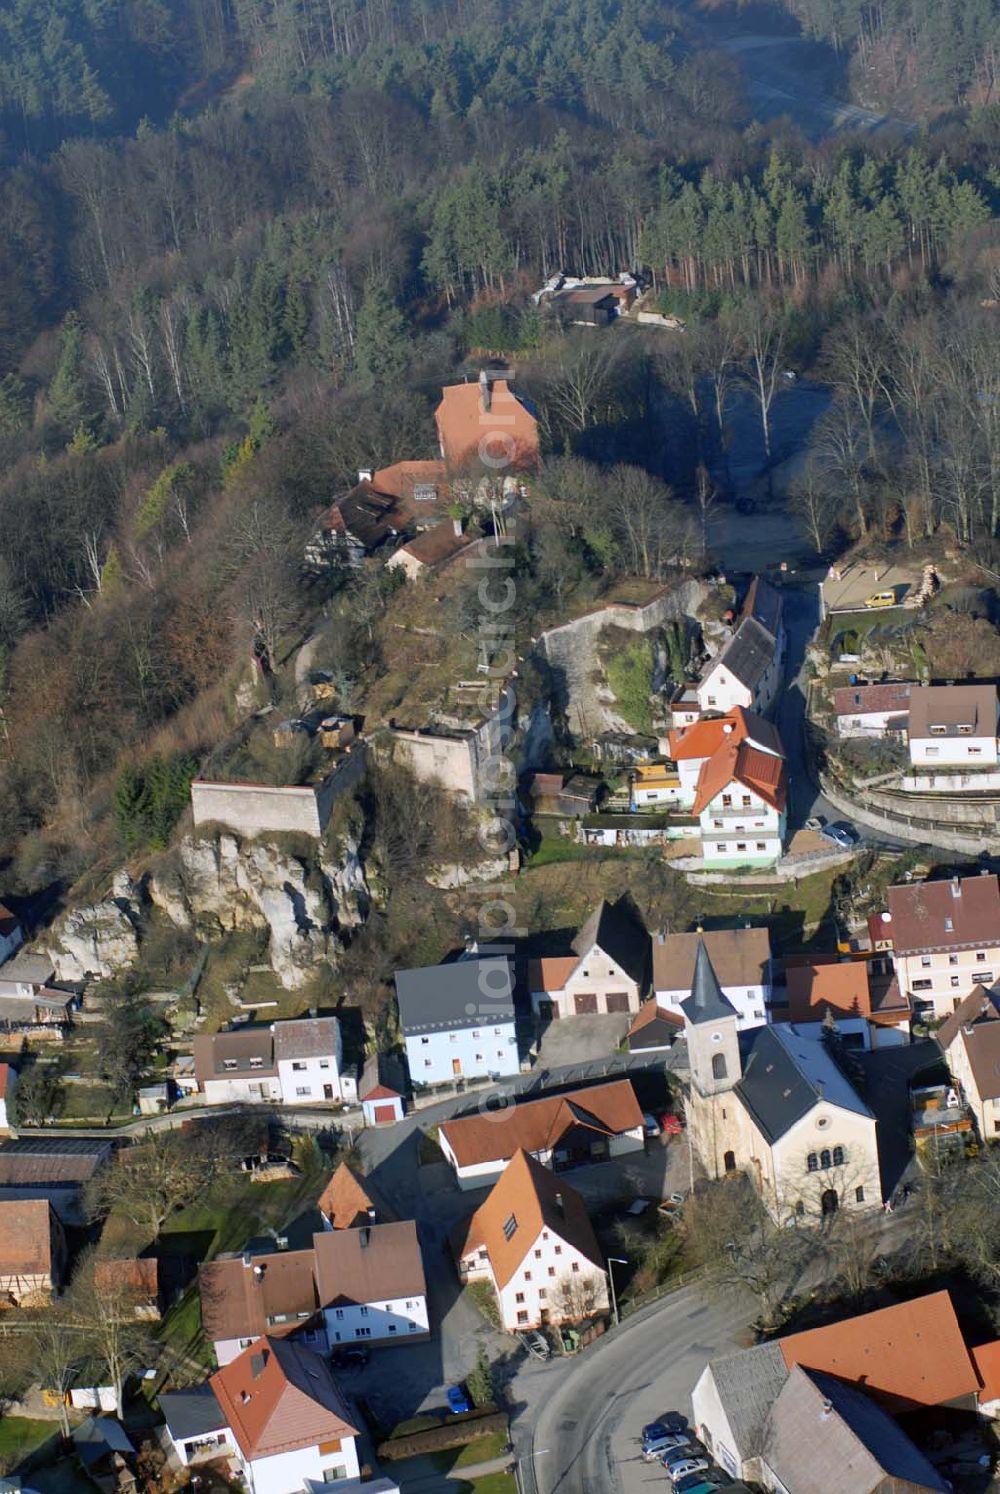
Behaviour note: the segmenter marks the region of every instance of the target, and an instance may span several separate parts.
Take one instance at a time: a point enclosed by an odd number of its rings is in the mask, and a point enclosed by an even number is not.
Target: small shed
[[[354,741],[356,733],[354,721],[352,717],[340,715],[326,717],[321,723],[319,730],[320,741],[324,748],[331,750],[338,750],[344,748]]]
[[[363,1068],[359,1094],[366,1125],[373,1126],[392,1124],[403,1119],[405,1112],[405,1082],[401,1061],[392,1055],[372,1054],[366,1061]]]
[[[87,1473],[99,1487],[111,1494],[130,1494],[139,1488],[129,1463],[136,1457],[136,1451],[120,1423],[114,1417],[91,1417],[72,1431],[75,1452]]]
[[[170,1106],[170,1089],[167,1081],[140,1088],[137,1095],[138,1111],[140,1115],[156,1115],[166,1112]]]

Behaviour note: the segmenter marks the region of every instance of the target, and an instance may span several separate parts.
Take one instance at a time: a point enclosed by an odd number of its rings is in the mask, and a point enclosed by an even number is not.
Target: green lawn
[[[459,1488],[467,1494],[518,1494],[514,1474],[505,1472],[496,1472],[484,1476],[456,1487],[456,1494]]]
[[[50,1436],[59,1430],[58,1421],[38,1420],[17,1416],[0,1417],[0,1459],[19,1459],[24,1457]]]
[[[451,1464],[453,1470],[489,1461],[502,1455],[507,1444],[507,1439],[503,1433],[495,1432],[488,1436],[469,1443],[459,1450],[458,1455]]]

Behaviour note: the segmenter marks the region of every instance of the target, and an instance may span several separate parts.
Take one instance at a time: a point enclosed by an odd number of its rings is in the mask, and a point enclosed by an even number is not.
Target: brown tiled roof
[[[793,1364],[830,1373],[901,1409],[908,1407],[943,1405],[979,1391],[979,1382],[948,1292],[941,1291],[824,1327],[780,1338],[777,1343],[789,1369]]]
[[[557,1176],[522,1150],[518,1150],[485,1201],[473,1215],[460,1238],[458,1254],[461,1259],[483,1247],[487,1249],[497,1286],[502,1289],[516,1272],[544,1227],[599,1267],[604,1263],[582,1197],[561,1177]],[[508,1223],[512,1217],[516,1227],[511,1231]]]
[[[480,542],[466,534],[456,534],[452,520],[448,520],[422,531],[402,546],[401,550],[425,566],[434,567]]]
[[[274,1062],[332,1055],[336,1053],[339,1024],[337,1018],[332,1017],[311,1017],[275,1022],[273,1034],[273,1046]]]
[[[369,1209],[374,1209],[376,1221],[383,1222],[394,1218],[392,1212],[387,1209],[373,1185],[359,1177],[347,1164],[342,1162],[337,1167],[318,1198],[317,1207],[327,1218],[334,1229],[346,1229],[370,1222]]]
[[[630,1045],[640,1049],[645,1045],[639,1040],[633,1046],[632,1039],[642,1039],[651,1025],[661,1023],[668,1033],[676,1035],[683,1029],[683,1018],[681,1014],[659,1007],[654,997],[643,1003],[626,1036]]]
[[[982,1386],[979,1396],[981,1404],[1000,1398],[1000,1339],[971,1348],[972,1357]]]
[[[923,882],[889,887],[887,897],[890,921],[878,923],[879,937],[892,939],[895,952],[901,954],[929,951],[994,946],[1000,943],[1000,889],[996,875],[991,874],[933,882]]]
[[[253,1073],[262,1077],[272,1077],[277,1073],[274,1058],[274,1041],[269,1028],[248,1027],[214,1034],[198,1034],[192,1042],[197,1080],[202,1085],[206,1080]],[[226,1068],[226,1060],[235,1061],[235,1068]],[[260,1060],[255,1066],[250,1060]]]
[[[686,994],[691,989],[699,941],[703,941],[720,985],[724,988],[742,986],[765,985],[768,979],[768,964],[771,954],[769,934],[767,928],[742,928],[729,930],[715,930],[653,936],[653,990],[683,990]]]
[[[847,961],[838,963],[802,964],[788,968],[786,972],[790,1021],[805,1023],[823,1019],[829,1012],[835,1017],[868,1017],[871,1012],[867,963],[862,961]]]
[[[861,685],[837,688],[833,693],[834,714],[839,716],[897,711],[904,715],[908,710],[911,690],[911,683],[890,682],[872,685]]]
[[[434,414],[445,461],[452,470],[480,464],[480,442],[486,437],[490,454],[503,454],[508,470],[513,471],[536,467],[539,457],[537,422],[525,405],[514,393],[505,379],[490,380],[490,411],[484,408],[478,380],[443,388],[441,401]]]
[[[563,989],[567,980],[579,964],[579,957],[575,955],[564,957],[545,957],[530,960],[528,968],[529,988],[531,992],[557,992]]]
[[[977,1023],[982,1020],[995,1020],[999,1014],[986,986],[976,984],[953,1012],[946,1017],[934,1035],[941,1049],[947,1051],[965,1025]]]
[[[878,977],[869,974],[869,989],[871,1008],[871,1019],[875,1024],[897,1026],[907,1020],[911,1011],[911,1006],[908,996],[901,990],[897,976],[892,974],[891,978]]]
[[[202,1324],[207,1338],[214,1342],[269,1333],[282,1336],[301,1327],[305,1320],[319,1309],[312,1249],[255,1255],[247,1266],[242,1256],[205,1263],[199,1267]],[[275,1325],[273,1318],[290,1317],[290,1322]]]
[[[373,549],[406,527],[407,515],[400,504],[391,495],[378,492],[371,483],[364,481],[328,509],[321,522],[322,528],[341,537],[351,536],[367,550]]]
[[[745,741],[736,744],[731,737],[702,765],[698,779],[692,813],[696,815],[701,813],[713,799],[731,783],[735,782],[753,790],[767,803],[779,810],[784,809],[787,787],[786,771],[783,759],[762,751]]]
[[[997,734],[997,690],[994,684],[963,684],[965,685],[926,686],[914,685],[911,690],[909,712],[909,737],[921,739],[940,734],[949,737],[965,734],[977,738],[995,738]],[[943,733],[931,733],[931,726],[945,727]],[[971,732],[960,733],[959,727],[972,727]]]
[[[211,1387],[245,1458],[253,1460],[358,1435],[345,1402],[324,1359],[313,1352],[270,1336],[256,1341],[210,1378]]]
[[[959,1040],[964,1044],[980,1099],[1000,1099],[1000,1021],[986,1021],[975,1024],[971,1032],[962,1031]]]
[[[418,514],[425,509],[433,509],[433,504],[427,500],[413,500],[414,488],[418,486],[433,486],[439,489],[438,497],[448,496],[441,491],[447,481],[447,468],[442,460],[404,460],[374,471],[372,483],[379,492],[404,501],[408,509]]]
[[[10,1065],[4,1063],[0,1063],[0,1099],[5,1099],[9,1080],[11,1074],[15,1072]]]
[[[519,1148],[532,1153],[553,1148],[569,1129],[582,1126],[608,1136],[620,1134],[642,1126],[642,1114],[630,1080],[622,1079],[558,1095],[520,1102],[499,1113],[475,1114],[443,1122],[440,1128],[460,1167],[511,1158]]]
[[[408,1220],[350,1229],[340,1229],[313,1237],[320,1298],[324,1307],[346,1304],[363,1304],[426,1295],[426,1282],[415,1222]]]
[[[151,1298],[157,1298],[159,1287],[158,1261],[155,1257],[129,1258],[107,1258],[96,1261],[94,1265],[94,1277],[97,1284],[125,1283],[135,1293]]]
[[[0,1274],[48,1276],[52,1268],[51,1239],[52,1230],[51,1209],[47,1200],[0,1200]]]
[[[92,1143],[88,1146],[68,1138],[61,1142],[47,1138],[36,1141],[23,1138],[0,1147],[0,1187],[32,1187],[83,1184],[91,1178],[110,1154],[110,1144]]]

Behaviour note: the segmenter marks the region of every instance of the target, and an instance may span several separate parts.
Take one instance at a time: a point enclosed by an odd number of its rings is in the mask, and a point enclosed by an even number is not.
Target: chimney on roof
[[[358,469],[358,483],[369,482],[373,481],[373,469],[368,468]]]
[[[951,879],[951,893],[954,898],[958,898],[962,896],[961,882],[959,877],[956,876]]]
[[[479,385],[484,411],[488,413],[491,409],[491,401],[492,397],[489,380],[486,370],[482,369],[479,375]]]
[[[371,1230],[369,1226],[362,1226],[359,1231],[359,1243],[361,1250],[369,1247]]]
[[[968,1036],[973,1035],[974,1027],[972,1022],[967,1022],[963,1024],[963,1033]]]
[[[253,1267],[254,1278],[258,1284],[262,1283],[265,1273],[265,1266],[258,1264]]]

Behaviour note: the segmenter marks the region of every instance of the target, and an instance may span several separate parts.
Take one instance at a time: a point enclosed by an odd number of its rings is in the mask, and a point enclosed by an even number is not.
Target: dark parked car
[[[365,1367],[369,1361],[369,1355],[368,1350],[362,1347],[346,1347],[335,1350],[331,1356],[331,1365],[336,1368],[347,1369],[359,1369]]]
[[[688,1422],[686,1417],[675,1411],[665,1413],[655,1421],[643,1427],[642,1432],[642,1438],[644,1442],[655,1439],[663,1435],[683,1433],[687,1428]]]

